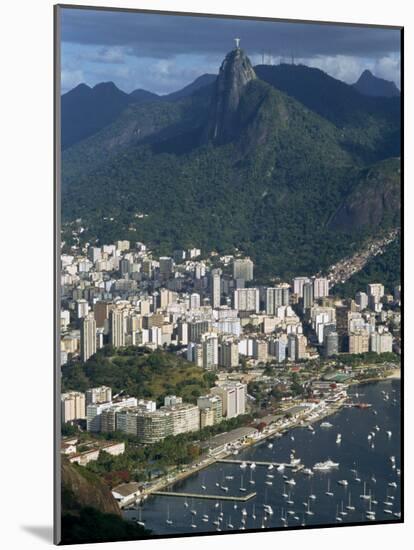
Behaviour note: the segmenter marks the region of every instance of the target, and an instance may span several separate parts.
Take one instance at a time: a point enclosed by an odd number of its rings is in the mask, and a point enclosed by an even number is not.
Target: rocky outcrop
[[[359,182],[345,199],[328,224],[331,229],[348,231],[363,228],[379,228],[386,223],[393,227],[399,225],[400,221],[401,197],[400,166],[399,159],[389,159],[362,171]]]
[[[215,84],[210,107],[209,121],[203,137],[203,141],[212,141],[219,144],[232,139],[237,134],[237,113],[242,93],[246,85],[251,81],[257,78],[249,59],[240,48],[236,48],[227,54],[222,64]]]
[[[400,97],[400,92],[395,83],[375,76],[369,70],[365,70],[360,76],[357,82],[352,85],[356,90],[362,94],[375,97]]]
[[[61,470],[62,482],[61,480],[62,492],[62,505],[63,513],[71,512],[72,513],[82,508],[91,507],[96,509],[103,513],[113,514],[121,516],[119,507],[110,490],[99,478],[89,471],[73,465],[67,460],[62,458]]]

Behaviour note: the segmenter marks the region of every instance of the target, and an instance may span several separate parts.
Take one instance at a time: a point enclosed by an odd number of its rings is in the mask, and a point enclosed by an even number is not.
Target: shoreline
[[[316,420],[307,420],[303,418],[295,420],[289,426],[279,427],[265,433],[261,433],[255,440],[248,441],[240,446],[239,452],[243,451],[283,432],[286,436],[288,432],[298,427],[305,427],[314,422],[319,422],[324,419],[329,417],[340,411],[345,407],[347,399],[338,404],[328,408],[321,414],[319,414]],[[171,486],[180,481],[184,480],[194,474],[199,472],[225,458],[232,456],[233,452],[223,452],[213,457],[208,457],[201,463],[197,465],[190,465],[189,469],[174,476],[172,480],[165,479],[156,484],[148,491],[144,493],[138,501],[145,499],[150,496],[155,492],[167,487]],[[400,369],[395,369],[392,373],[386,376],[358,381],[356,380],[348,383],[346,387],[348,388],[352,386],[376,383],[401,378],[401,374]]]

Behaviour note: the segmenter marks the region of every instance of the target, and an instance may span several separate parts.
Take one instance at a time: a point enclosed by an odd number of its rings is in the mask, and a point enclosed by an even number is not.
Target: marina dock
[[[152,495],[160,496],[179,497],[191,498],[213,500],[217,500],[234,501],[245,502],[255,497],[257,493],[253,492],[243,496],[217,495],[206,494],[194,493],[183,492],[161,491],[153,491]]]
[[[224,463],[240,465],[243,463],[249,466],[254,463],[257,466],[263,466],[267,467],[271,465],[275,467],[281,466],[281,465],[287,468],[295,469],[297,471],[301,470],[304,466],[300,464],[280,463],[271,461],[270,462],[264,461],[260,461],[229,459],[217,459],[217,463]]]

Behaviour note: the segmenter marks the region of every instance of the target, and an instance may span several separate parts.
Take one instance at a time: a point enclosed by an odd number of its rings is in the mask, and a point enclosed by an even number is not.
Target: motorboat
[[[334,426],[329,422],[325,422],[327,421],[320,423],[321,428],[330,428]]]
[[[323,462],[319,462],[314,465],[313,470],[325,471],[333,468],[337,468],[339,467],[339,463],[333,462],[333,461],[329,459]]]
[[[292,478],[290,479],[285,481],[285,483],[290,485],[292,486],[296,485],[296,483],[294,479]]]

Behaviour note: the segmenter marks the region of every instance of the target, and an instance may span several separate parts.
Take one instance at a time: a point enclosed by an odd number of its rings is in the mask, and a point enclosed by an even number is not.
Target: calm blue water
[[[321,423],[314,424],[314,434],[306,428],[296,428],[283,437],[272,440],[273,448],[268,448],[269,439],[246,450],[234,458],[262,461],[289,462],[292,449],[306,467],[313,467],[315,463],[329,459],[340,463],[339,468],[309,477],[300,472],[293,474],[287,469],[282,473],[258,465],[252,473],[249,467],[244,471],[237,465],[217,463],[172,486],[170,490],[183,492],[202,493],[201,484],[206,485],[206,493],[241,496],[256,490],[257,496],[245,503],[193,499],[187,509],[184,505],[185,499],[170,497],[149,497],[142,506],[141,515],[147,526],[156,534],[172,534],[217,531],[217,526],[213,522],[222,518],[220,526],[221,531],[231,531],[230,523],[236,529],[280,528],[285,526],[316,525],[368,521],[365,514],[369,507],[369,499],[360,499],[366,483],[366,490],[378,504],[370,504],[376,515],[376,520],[398,521],[394,514],[387,514],[384,509],[400,512],[400,477],[396,474],[400,464],[400,380],[394,380],[373,384],[356,386],[350,390],[350,394],[359,393],[359,400],[374,404],[372,409],[347,408],[326,419],[334,426],[329,429],[319,427]],[[284,483],[283,474],[294,479],[297,485],[291,486]],[[273,515],[264,514],[263,504],[271,504]],[[215,483],[224,484],[230,488],[226,494]],[[125,516],[129,518],[137,516],[137,511],[126,511]],[[356,511],[346,511],[350,499]],[[240,492],[241,476],[247,493]],[[335,443],[338,432],[342,434],[341,444]],[[348,480],[348,486],[338,485],[338,480]],[[333,496],[326,495],[329,481]],[[369,441],[367,437],[370,432],[375,432],[376,436]],[[382,391],[389,393],[389,400],[385,401]],[[397,482],[397,488],[387,486],[391,482]],[[395,456],[395,468],[392,467],[391,456]],[[208,515],[208,521],[201,520],[204,514]],[[172,525],[166,524],[167,516],[172,521]],[[224,476],[234,476],[234,480],[227,480]],[[392,432],[391,438],[386,434],[388,430]],[[191,510],[196,510],[197,514],[192,516]],[[386,500],[393,505],[383,505]],[[380,427],[379,431],[374,430],[375,425]],[[247,515],[241,514],[244,508]]]

